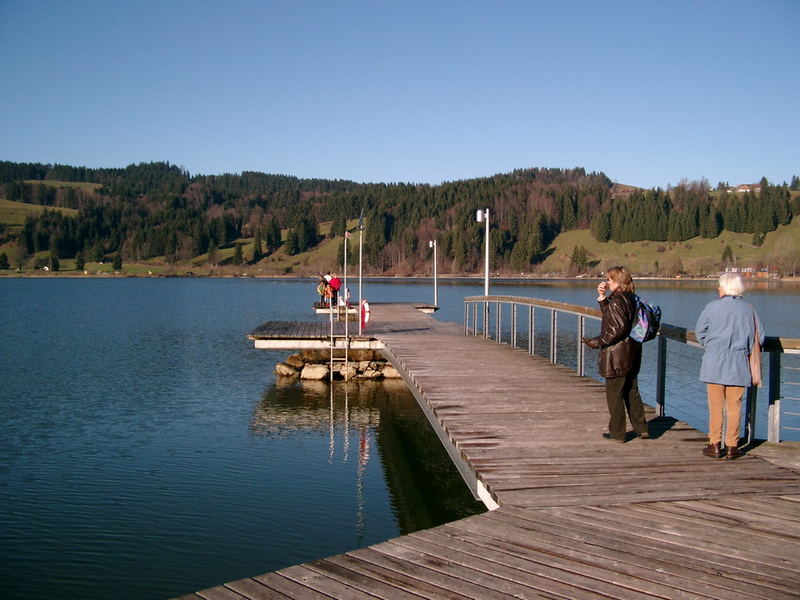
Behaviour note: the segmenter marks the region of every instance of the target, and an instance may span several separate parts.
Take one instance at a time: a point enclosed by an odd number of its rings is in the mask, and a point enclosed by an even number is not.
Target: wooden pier
[[[622,445],[600,437],[608,418],[603,384],[521,350],[465,334],[461,325],[440,323],[407,304],[373,305],[373,320],[362,337],[381,350],[401,372],[473,492],[496,510],[361,549],[189,594],[185,599],[348,598],[405,598],[490,599],[525,598],[654,598],[800,599],[800,473],[761,458],[756,447],[735,461],[715,460],[700,455],[706,436],[682,422],[648,412],[650,439],[634,438]],[[306,324],[266,324],[252,333],[256,345],[285,344],[291,335],[312,335]],[[800,448],[790,445],[780,449],[796,457]]]

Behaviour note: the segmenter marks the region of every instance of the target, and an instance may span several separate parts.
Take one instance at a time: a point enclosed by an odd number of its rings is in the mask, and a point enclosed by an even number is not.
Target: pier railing
[[[465,298],[464,313],[464,330],[466,335],[481,336],[519,348],[527,348],[528,353],[546,356],[551,362],[571,366],[580,375],[587,375],[587,355],[597,354],[580,342],[582,337],[592,337],[598,333],[602,313],[598,309],[547,300],[512,296],[473,296]],[[782,432],[791,432],[790,437],[800,440],[800,338],[766,337],[763,353],[767,374],[762,388],[748,387],[745,412],[745,434],[748,444],[755,440],[758,415],[767,415],[766,436],[769,442],[779,442],[783,437]],[[700,419],[705,419],[705,389],[698,387],[697,378],[701,349],[694,332],[662,322],[660,334],[651,342],[645,343],[644,353],[651,361],[643,361],[640,383],[643,375],[653,383],[657,415],[665,417],[669,383],[673,383],[676,391],[669,391],[670,403],[678,395],[687,412],[697,414]],[[767,406],[759,411],[759,396],[767,397]],[[537,317],[537,313],[544,313],[544,318]]]

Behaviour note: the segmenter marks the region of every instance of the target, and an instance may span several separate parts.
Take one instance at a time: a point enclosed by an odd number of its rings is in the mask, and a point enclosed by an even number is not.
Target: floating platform
[[[332,311],[335,314],[342,315],[346,313],[350,315],[358,315],[359,311],[357,306],[352,305],[346,308],[343,306],[337,306],[332,308],[323,303],[317,302],[312,305],[313,311],[317,314],[329,315]]]

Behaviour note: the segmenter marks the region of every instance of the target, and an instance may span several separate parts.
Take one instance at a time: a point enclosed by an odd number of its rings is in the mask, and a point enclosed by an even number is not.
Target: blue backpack
[[[640,342],[645,342],[654,339],[659,331],[662,312],[659,306],[650,303],[634,294],[636,303],[636,312],[633,326],[629,335],[634,340]]]

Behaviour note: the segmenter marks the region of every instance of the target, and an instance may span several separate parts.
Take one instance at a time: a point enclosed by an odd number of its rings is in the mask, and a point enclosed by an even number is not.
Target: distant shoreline
[[[20,273],[12,270],[0,271],[0,278],[19,278],[34,279],[38,278],[59,279],[99,278],[104,279],[134,279],[139,278],[152,279],[167,278],[190,279],[256,279],[290,281],[315,281],[318,277],[309,275],[215,274],[182,273],[176,274],[152,273],[131,273],[121,272],[81,273],[74,271],[44,272],[40,271]],[[587,281],[600,280],[600,276],[532,275],[528,276],[518,275],[493,275],[490,282]],[[670,282],[693,281],[716,281],[718,275],[685,275],[678,277],[650,276],[636,276],[635,281],[666,281]],[[433,281],[433,277],[428,275],[407,276],[372,275],[361,277],[365,281]],[[481,275],[438,275],[438,282],[472,282],[481,283],[485,278]],[[800,282],[800,277],[787,276],[778,278],[747,278],[747,281],[764,282],[780,282],[795,283]],[[348,280],[356,280],[358,276],[349,276]]]

